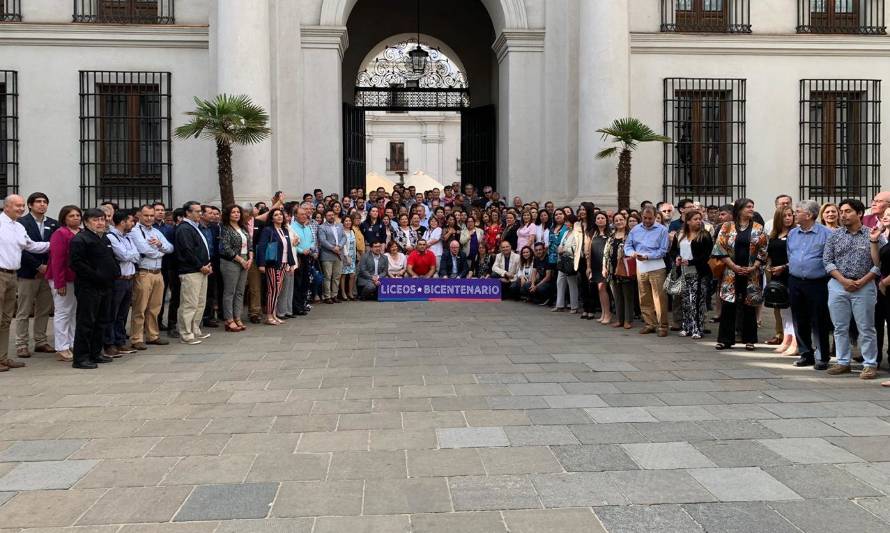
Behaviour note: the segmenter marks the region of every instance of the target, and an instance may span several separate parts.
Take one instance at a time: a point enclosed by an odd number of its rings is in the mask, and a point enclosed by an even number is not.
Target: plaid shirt
[[[862,226],[858,232],[851,233],[843,227],[833,231],[831,235],[827,238],[823,254],[823,262],[826,272],[830,275],[834,270],[838,270],[846,279],[857,280],[871,272],[880,278],[880,269],[873,264],[870,251],[869,228]]]
[[[314,253],[318,253],[318,235],[319,225],[314,219],[310,217],[308,224],[310,227],[312,232],[314,243],[315,243],[312,249]]]

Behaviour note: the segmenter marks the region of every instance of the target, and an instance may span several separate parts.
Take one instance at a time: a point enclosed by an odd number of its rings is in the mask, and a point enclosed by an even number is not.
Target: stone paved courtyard
[[[203,345],[158,347],[92,371],[76,371],[43,355],[31,359],[27,368],[0,374],[0,532],[316,532],[548,532],[887,532],[890,526],[890,436],[890,391],[852,376],[829,378],[767,352],[716,352],[710,342],[637,335],[522,304],[353,304],[318,306],[311,316],[280,327],[256,326],[242,334],[215,334]]]

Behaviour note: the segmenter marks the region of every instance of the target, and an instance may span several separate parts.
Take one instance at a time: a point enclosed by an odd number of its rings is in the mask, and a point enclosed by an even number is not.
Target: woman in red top
[[[500,222],[500,213],[496,207],[490,211],[490,219],[489,223],[484,230],[484,237],[488,250],[498,250],[502,239],[503,227]]]
[[[73,360],[72,348],[74,339],[75,327],[76,300],[74,293],[74,285],[75,275],[69,264],[69,243],[80,230],[82,211],[76,206],[68,205],[61,208],[59,216],[60,228],[53,233],[50,239],[50,248],[46,276],[51,289],[55,308],[53,318],[54,340],[57,357],[60,361],[69,362]]]

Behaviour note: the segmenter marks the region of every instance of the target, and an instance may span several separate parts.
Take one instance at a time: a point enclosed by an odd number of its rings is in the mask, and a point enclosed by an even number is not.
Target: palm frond
[[[249,96],[221,94],[209,100],[195,97],[195,110],[184,113],[190,117],[190,121],[176,128],[175,135],[181,138],[202,138],[230,144],[257,144],[271,136],[271,130],[268,126],[269,115],[262,107],[252,102]]]
[[[598,152],[595,156],[596,159],[605,159],[613,157],[620,150],[616,145],[612,147],[606,148]]]

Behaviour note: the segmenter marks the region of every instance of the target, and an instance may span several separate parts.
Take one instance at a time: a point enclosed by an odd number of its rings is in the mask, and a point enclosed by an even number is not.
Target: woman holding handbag
[[[260,272],[265,275],[267,287],[266,316],[265,324],[270,325],[279,325],[284,323],[275,316],[278,300],[281,290],[285,272],[292,270],[295,263],[288,229],[284,222],[285,218],[283,212],[280,208],[275,208],[270,211],[267,219],[269,222],[261,233],[257,247],[257,255]]]
[[[553,312],[560,312],[565,310],[566,291],[569,291],[570,305],[570,314],[578,314],[578,299],[577,266],[580,260],[580,250],[578,250],[578,261],[575,260],[576,252],[576,243],[572,223],[568,220],[563,210],[557,210],[554,214],[554,226],[551,230],[549,238],[550,245],[549,249],[551,260],[556,264],[558,273],[557,277],[556,302]]]
[[[624,246],[627,233],[627,217],[622,213],[616,213],[613,217],[614,230],[606,242],[603,252],[602,272],[603,278],[609,285],[615,300],[615,313],[616,321],[610,324],[612,327],[628,329],[632,329],[632,323],[634,312],[634,297],[637,291],[636,278],[635,259],[624,257]]]
[[[683,228],[673,239],[670,256],[675,258],[674,263],[681,273],[683,284],[680,301],[682,314],[682,329],[679,336],[689,336],[697,340],[702,338],[706,313],[706,299],[711,277],[711,271],[708,263],[713,247],[713,241],[708,231],[705,230],[701,212],[690,209],[683,215]]]
[[[781,282],[787,290],[789,278],[788,267],[787,235],[795,225],[795,215],[792,208],[787,206],[778,208],[773,217],[773,228],[770,234],[767,251],[769,266],[767,270],[771,276],[771,281]],[[783,333],[782,343],[774,352],[790,356],[797,355],[797,345],[791,311],[790,307],[778,310],[780,315]]]
[[[767,250],[768,238],[761,225],[754,221],[754,202],[747,198],[741,198],[733,204],[733,221],[724,223],[718,233],[712,254],[722,259],[725,268],[719,288],[719,296],[722,301],[721,317],[716,350],[723,350],[735,345],[737,313],[741,315],[741,335],[746,350],[753,351],[757,338],[756,308],[762,302],[762,292],[760,271],[767,258]]]

